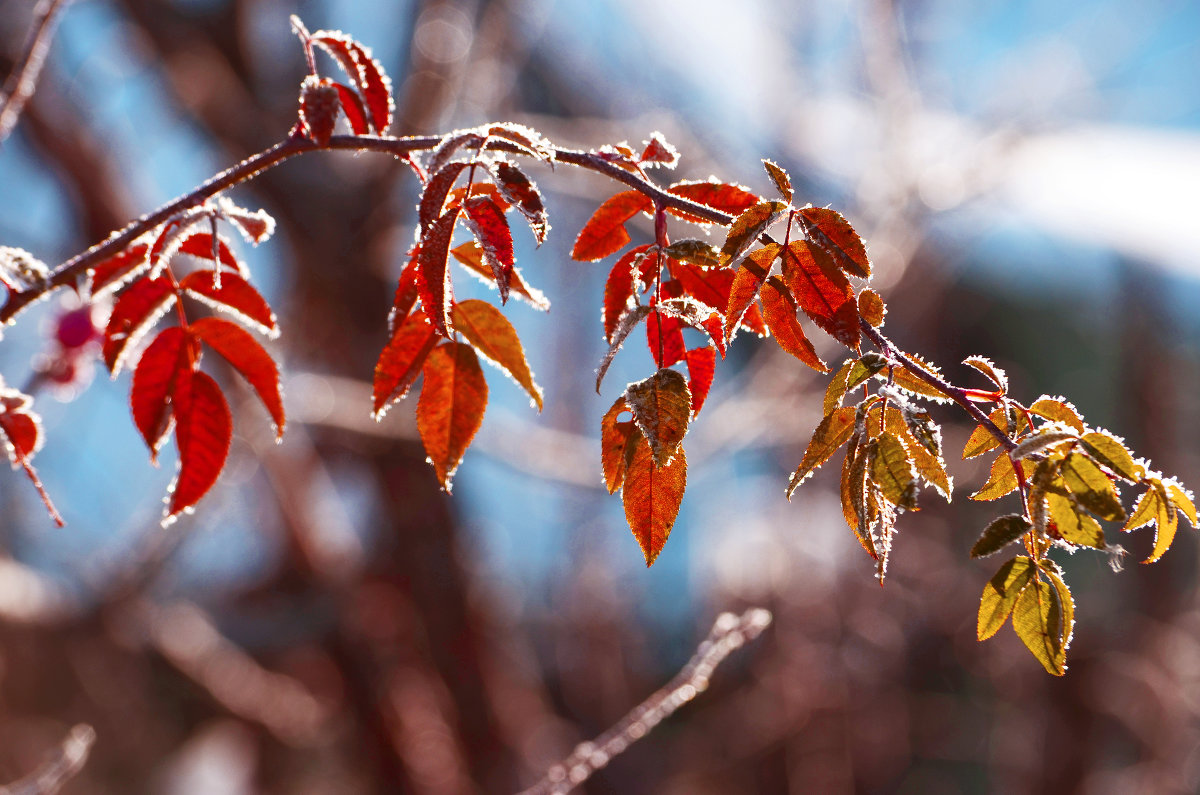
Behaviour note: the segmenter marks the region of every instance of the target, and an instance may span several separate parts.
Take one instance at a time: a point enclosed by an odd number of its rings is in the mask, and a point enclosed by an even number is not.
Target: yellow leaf
[[[1160,480],[1154,479],[1151,485],[1157,496],[1156,504],[1157,508],[1155,519],[1156,527],[1155,544],[1151,554],[1143,563],[1150,563],[1156,561],[1167,551],[1173,542],[1178,526],[1178,515],[1175,507],[1168,498],[1164,486]]]
[[[1103,519],[1114,521],[1125,520],[1126,514],[1112,482],[1088,456],[1074,452],[1066,456],[1061,465],[1062,478],[1066,485],[1086,509]]]
[[[992,464],[988,481],[975,493],[971,495],[971,500],[986,501],[998,499],[1017,489],[1018,481],[1013,465],[1007,454],[1001,452]],[[1021,464],[1026,473],[1030,472],[1029,462],[1022,460]]]
[[[1054,398],[1042,396],[1029,407],[1030,413],[1052,421],[1062,422],[1080,433],[1084,432],[1085,426],[1078,412],[1071,403],[1062,398]]]
[[[1141,481],[1141,473],[1130,452],[1117,438],[1103,431],[1096,431],[1082,435],[1081,440],[1084,447],[1096,461],[1105,466],[1119,476],[1133,482]]]
[[[789,500],[797,487],[832,456],[850,438],[854,428],[856,411],[855,407],[842,407],[836,409],[822,420],[815,431],[800,464],[790,477],[786,495]]]
[[[1012,612],[1015,604],[1022,591],[1028,584],[1033,573],[1030,557],[1018,556],[1004,563],[985,586],[981,599],[977,623],[977,636],[980,641],[988,639],[999,630]]]
[[[871,475],[873,481],[880,490],[883,497],[896,506],[910,510],[916,507],[915,475],[909,456],[909,452],[902,441],[893,433],[885,431],[877,438],[877,447]]]
[[[1020,595],[1013,610],[1013,625],[1015,631],[1033,655],[1049,673],[1061,677],[1065,672],[1064,615],[1057,588],[1034,577]]]
[[[1103,530],[1097,522],[1086,514],[1081,512],[1069,497],[1047,491],[1045,498],[1050,514],[1063,539],[1073,544],[1100,549],[1105,547]]]
[[[1180,485],[1172,481],[1166,481],[1165,485],[1170,499],[1177,509],[1183,513],[1194,528],[1198,527],[1197,520],[1197,511],[1194,503],[1189,493]]]

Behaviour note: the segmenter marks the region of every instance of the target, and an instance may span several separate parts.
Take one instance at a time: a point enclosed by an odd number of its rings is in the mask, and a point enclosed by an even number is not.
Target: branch
[[[12,784],[0,788],[0,795],[53,795],[59,792],[66,783],[80,772],[87,760],[96,737],[94,729],[86,724],[79,724],[72,728],[62,743],[55,756],[32,774]]]
[[[26,40],[25,48],[15,63],[13,69],[5,83],[0,96],[0,144],[6,139],[14,127],[25,105],[34,92],[37,79],[49,48],[50,40],[60,12],[69,4],[70,0],[42,0],[34,13],[34,20]]]
[[[594,773],[707,688],[711,676],[716,668],[730,653],[756,637],[772,622],[772,614],[765,609],[754,608],[739,616],[725,612],[718,616],[706,640],[702,642],[693,656],[675,677],[593,741],[581,743],[568,757],[551,767],[541,780],[519,795],[563,795],[583,783]]]

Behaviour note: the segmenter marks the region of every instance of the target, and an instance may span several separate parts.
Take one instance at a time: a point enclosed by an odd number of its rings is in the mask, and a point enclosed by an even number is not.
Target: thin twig
[[[56,795],[66,783],[80,772],[87,760],[96,738],[96,733],[92,727],[84,724],[79,724],[72,728],[53,757],[34,773],[12,784],[0,788],[0,795]]]
[[[581,743],[568,757],[551,767],[541,780],[519,795],[563,795],[583,783],[594,773],[707,688],[712,674],[718,665],[732,652],[757,636],[770,625],[773,616],[766,609],[754,608],[738,616],[725,612],[718,616],[708,636],[688,662],[668,684],[653,694],[593,741]]]
[[[34,18],[23,51],[15,63],[13,69],[0,92],[0,144],[6,139],[14,127],[25,105],[34,92],[36,82],[44,62],[54,28],[61,12],[72,0],[42,0],[34,13]]]

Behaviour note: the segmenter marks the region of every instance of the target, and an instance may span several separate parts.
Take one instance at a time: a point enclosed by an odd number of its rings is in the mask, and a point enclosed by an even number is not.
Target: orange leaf
[[[627,521],[644,554],[648,567],[653,564],[666,542],[679,511],[686,485],[686,456],[681,448],[666,466],[656,466],[649,444],[644,438],[636,442],[624,479],[622,498]]]
[[[807,207],[799,211],[802,226],[810,239],[833,257],[841,268],[854,275],[864,278],[870,278],[871,266],[863,242],[858,234],[843,216],[831,209]]]
[[[453,476],[474,436],[481,425],[487,403],[488,388],[475,351],[465,343],[447,342],[433,349],[426,360],[423,369],[424,382],[416,413],[419,434],[441,485],[448,493],[451,489]]]
[[[631,240],[623,224],[640,212],[649,212],[653,206],[652,201],[639,191],[625,191],[610,198],[601,205],[579,233],[571,253],[573,259],[581,261],[596,261],[617,252]]]
[[[782,273],[784,281],[792,292],[799,307],[820,327],[844,345],[855,350],[859,349],[860,332],[857,306],[854,293],[848,281],[821,249],[808,246],[804,241],[792,241],[784,252]]]
[[[642,257],[639,264],[638,258],[651,248],[648,244],[635,247],[618,259],[610,272],[606,283],[604,295],[604,318],[605,340],[610,342],[621,318],[629,307],[630,300],[636,292],[640,292],[652,276],[658,261],[657,255]],[[638,275],[636,284],[632,269],[638,264]]]
[[[286,421],[281,395],[279,372],[274,360],[253,336],[232,322],[217,317],[207,317],[194,322],[187,328],[194,337],[203,341],[233,366],[251,385],[270,414],[276,427],[277,438],[282,437]]]
[[[621,395],[601,420],[601,454],[604,481],[609,494],[615,493],[623,485],[627,460],[627,448],[632,436],[642,437],[633,420],[618,421],[619,415],[630,411],[623,395]]]
[[[498,309],[485,301],[470,299],[456,304],[451,312],[455,328],[479,353],[505,371],[523,388],[530,394],[539,412],[543,409],[543,394],[541,388],[537,386],[527,363],[524,351],[515,329]]]
[[[497,287],[491,267],[483,262],[483,252],[476,241],[472,240],[450,250],[450,254],[466,269],[490,287]],[[519,269],[514,266],[511,272],[509,284],[511,295],[515,295],[534,308],[545,311],[549,310],[550,302],[541,291],[526,284]]]
[[[829,368],[818,356],[799,323],[795,307],[788,296],[780,290],[782,283],[777,284],[777,277],[773,277],[761,289],[763,315],[769,329],[782,349],[818,372],[829,372]]]
[[[859,293],[858,304],[862,318],[870,325],[877,328],[882,326],[887,312],[886,306],[881,297],[874,289],[866,288]]]
[[[179,383],[174,391],[175,436],[179,454],[179,470],[170,490],[170,500],[163,520],[166,525],[182,512],[193,507],[213,485],[222,470],[228,454],[232,437],[232,420],[228,406],[217,383],[205,373],[196,372],[186,381]]]
[[[375,368],[373,392],[374,409],[373,415],[378,421],[393,403],[405,397],[409,388],[420,373],[427,357],[437,343],[437,335],[423,312],[419,310],[403,320],[381,353]]]
[[[691,412],[691,397],[685,379],[681,373],[670,369],[661,369],[651,377],[627,386],[624,396],[638,426],[649,442],[658,466],[665,466],[680,448],[680,444],[686,434]]]

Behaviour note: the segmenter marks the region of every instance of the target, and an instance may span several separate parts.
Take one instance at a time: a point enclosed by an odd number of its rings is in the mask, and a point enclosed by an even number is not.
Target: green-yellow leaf
[[[877,449],[872,468],[872,480],[880,490],[883,497],[896,506],[909,510],[916,507],[915,473],[906,447],[898,437],[889,431],[884,431],[877,439]]]
[[[685,377],[677,371],[664,367],[649,378],[628,386],[624,396],[635,421],[649,443],[656,465],[665,466],[677,452],[687,430],[691,412],[691,397]]]
[[[1122,528],[1123,531],[1128,532],[1148,524],[1156,518],[1159,508],[1159,492],[1152,486],[1145,491],[1138,500],[1132,513]]]
[[[1132,482],[1137,482],[1141,480],[1141,474],[1128,448],[1112,435],[1102,431],[1097,431],[1083,434],[1081,441],[1084,447],[1093,458],[1119,476]]]
[[[824,398],[823,411],[824,415],[828,415],[841,406],[845,395],[848,390],[847,381],[850,372],[857,360],[848,360],[836,371],[826,389]]]
[[[1071,498],[1052,492],[1045,492],[1045,498],[1050,515],[1063,539],[1073,544],[1100,549],[1105,548],[1105,540],[1102,528],[1092,517],[1081,511]]]
[[[1022,515],[1012,514],[994,519],[985,529],[970,551],[971,558],[982,558],[999,551],[1009,544],[1023,536],[1027,532],[1032,529],[1032,525]]]
[[[1100,518],[1112,521],[1120,521],[1126,519],[1126,513],[1120,501],[1113,484],[1099,467],[1088,456],[1072,451],[1061,464],[1061,472],[1063,480],[1082,506]]]
[[[1030,558],[1022,555],[1005,562],[985,586],[981,599],[977,625],[977,637],[981,641],[991,637],[1001,628],[1013,610],[1015,604],[1022,591],[1029,583],[1034,572]]]
[[[806,450],[801,463],[790,477],[786,495],[789,500],[797,487],[825,462],[844,444],[849,440],[854,430],[856,409],[852,407],[841,407],[826,416],[817,427]]]
[[[1060,677],[1065,671],[1064,614],[1057,588],[1035,577],[1019,596],[1013,611],[1013,623],[1015,631],[1033,655],[1049,673]]]
[[[1178,516],[1175,506],[1171,502],[1161,481],[1156,479],[1152,483],[1152,487],[1157,495],[1157,510],[1155,520],[1156,525],[1155,544],[1151,554],[1143,563],[1151,563],[1159,559],[1172,545],[1178,526]]]
[[[951,498],[953,480],[946,471],[944,461],[939,453],[935,453],[930,447],[936,449],[940,447],[936,433],[918,422],[910,424],[902,412],[889,406],[885,423],[888,429],[905,443],[911,461],[918,475],[930,484],[949,502]],[[914,425],[929,442],[928,444],[918,438]]]

